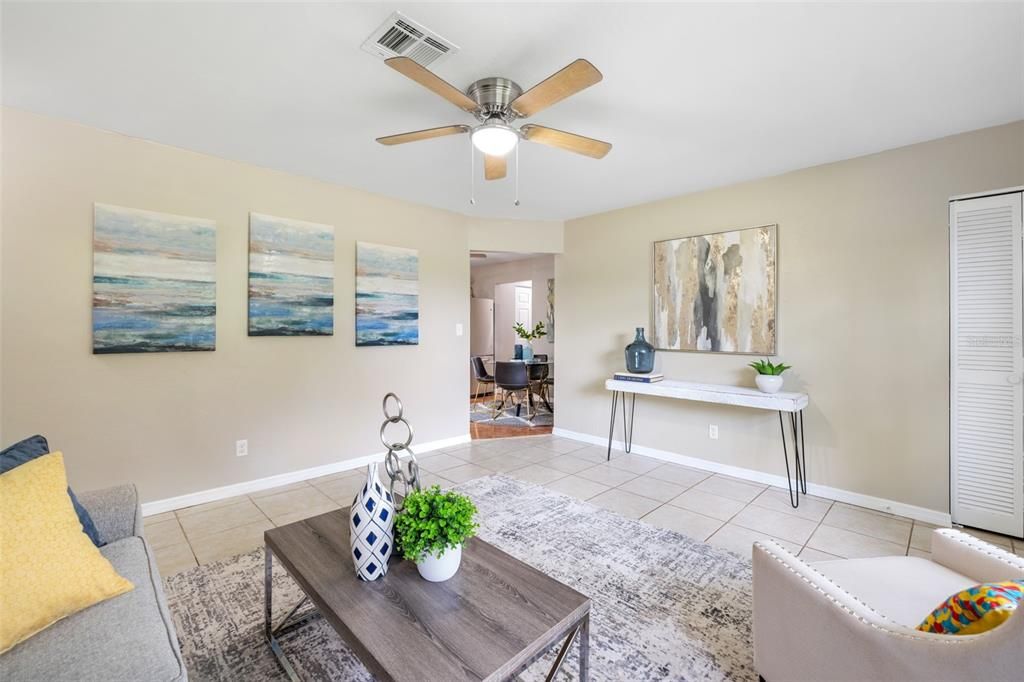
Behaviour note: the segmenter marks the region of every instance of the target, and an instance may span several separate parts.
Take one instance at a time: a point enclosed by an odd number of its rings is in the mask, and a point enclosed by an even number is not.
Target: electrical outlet
[[[459,337],[463,336],[464,330],[463,324],[458,322],[455,326],[455,334],[458,338]]]
[[[236,440],[236,457],[242,457],[247,456],[248,452],[248,445],[247,440]]]
[[[709,427],[709,438],[715,440],[719,439],[719,430],[717,425],[711,424]]]

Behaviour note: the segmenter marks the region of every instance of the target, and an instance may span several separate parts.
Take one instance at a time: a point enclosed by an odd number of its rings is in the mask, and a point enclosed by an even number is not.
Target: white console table
[[[610,461],[617,407],[621,396],[625,453],[631,452],[636,401],[638,395],[731,405],[778,412],[791,505],[795,508],[799,506],[800,493],[806,494],[806,467],[803,411],[809,401],[808,395],[803,393],[783,392],[768,394],[755,389],[726,385],[707,384],[666,379],[655,383],[649,383],[610,379],[605,384],[606,389],[612,392],[612,403],[608,442],[608,457]],[[788,414],[793,442],[795,486],[790,472],[789,457],[784,414]],[[627,419],[626,399],[629,395],[631,403]]]

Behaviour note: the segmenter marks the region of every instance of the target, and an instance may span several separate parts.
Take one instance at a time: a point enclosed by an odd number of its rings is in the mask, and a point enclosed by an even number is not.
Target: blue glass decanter
[[[634,341],[625,348],[626,367],[628,372],[642,374],[653,372],[654,364],[655,350],[653,346],[646,341],[644,334],[644,328],[637,327]]]

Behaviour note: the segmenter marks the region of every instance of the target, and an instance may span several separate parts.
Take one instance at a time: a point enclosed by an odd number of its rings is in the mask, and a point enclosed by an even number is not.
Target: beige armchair
[[[1024,559],[954,529],[942,529],[934,531],[931,559],[899,556],[806,563],[772,541],[753,545],[754,661],[756,670],[766,682],[889,680],[907,682],[1023,680],[1024,676],[1024,607],[993,631],[971,636],[939,635],[917,631],[915,627],[944,600],[962,588],[980,583],[1024,578]]]

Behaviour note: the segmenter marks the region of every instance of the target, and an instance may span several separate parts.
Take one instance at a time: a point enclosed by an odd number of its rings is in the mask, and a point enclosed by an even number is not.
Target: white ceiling
[[[1024,118],[1024,4],[543,4],[458,3],[453,4],[29,3],[3,3],[3,103],[193,150],[339,183],[475,216],[540,219],[565,219],[859,155]],[[530,120],[613,142],[614,150],[601,162],[534,144],[522,145],[521,207],[513,207],[513,180],[477,184],[475,207],[469,205],[469,141],[455,136],[388,148],[374,143],[376,136],[472,120],[469,116],[360,51],[361,42],[396,8],[461,46],[461,53],[436,67],[438,74],[461,88],[483,76],[504,75],[528,87],[580,56],[589,59],[603,72],[605,81]]]

